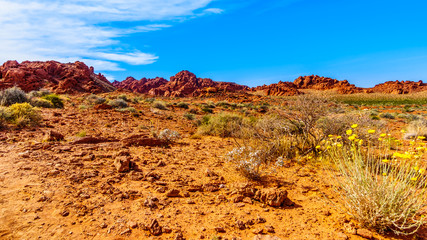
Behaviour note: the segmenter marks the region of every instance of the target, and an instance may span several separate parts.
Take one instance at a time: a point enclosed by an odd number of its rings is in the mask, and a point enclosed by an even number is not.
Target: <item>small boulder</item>
[[[46,135],[44,139],[46,141],[59,141],[64,140],[64,135],[61,134],[61,133],[51,130],[46,134]]]
[[[256,192],[254,199],[273,207],[278,207],[283,206],[286,201],[287,197],[287,191],[276,188],[269,188],[267,189],[261,189]]]
[[[126,172],[128,172],[130,169],[130,157],[126,156],[120,156],[116,158],[114,162],[114,165],[119,173]]]

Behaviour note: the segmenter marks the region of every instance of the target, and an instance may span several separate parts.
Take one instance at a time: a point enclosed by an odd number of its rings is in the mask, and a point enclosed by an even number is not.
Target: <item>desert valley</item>
[[[199,77],[189,71],[181,71],[167,80],[161,77],[136,79],[130,76],[123,81],[110,83],[104,76],[82,62],[63,64],[55,61],[39,62],[25,62],[7,61],[0,68],[0,239],[277,239],[427,239],[427,227],[424,220],[427,176],[425,152],[427,132],[427,85],[421,81],[389,81],[370,88],[360,88],[346,81],[313,75],[299,77],[292,82],[282,82],[250,88],[246,86]]]

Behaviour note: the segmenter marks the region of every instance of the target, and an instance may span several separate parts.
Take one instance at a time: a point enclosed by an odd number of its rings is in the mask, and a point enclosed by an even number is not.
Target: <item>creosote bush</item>
[[[21,103],[28,102],[28,99],[25,92],[18,87],[17,88],[16,86],[11,88],[0,91],[0,105],[3,106],[8,106],[12,105],[16,103]]]
[[[399,140],[395,139],[384,133],[380,133],[379,144],[379,148],[374,148],[372,142],[360,140],[354,132],[355,129],[348,129],[348,142],[342,141],[342,138],[335,138],[319,148],[324,150],[324,166],[328,166],[333,179],[339,185],[334,188],[339,198],[339,204],[351,215],[361,223],[362,227],[366,227],[381,231],[390,230],[398,234],[410,234],[416,232],[425,222],[422,212],[425,206],[427,177],[421,161],[426,145],[420,141],[423,137],[413,141],[412,148],[404,152],[395,148],[391,148],[390,144]],[[370,134],[374,134],[375,130],[368,130]],[[358,128],[354,124],[352,128]]]

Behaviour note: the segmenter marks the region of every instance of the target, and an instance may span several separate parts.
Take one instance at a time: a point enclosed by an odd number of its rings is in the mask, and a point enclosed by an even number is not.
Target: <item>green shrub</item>
[[[64,106],[63,101],[58,95],[54,94],[48,94],[50,95],[45,95],[41,97],[43,99],[51,102],[55,108],[63,108]]]
[[[166,104],[164,102],[160,101],[155,101],[152,103],[152,107],[158,109],[163,110],[167,110]]]
[[[384,118],[391,119],[395,119],[395,116],[393,114],[389,113],[381,113],[379,116],[379,117]]]
[[[203,112],[208,113],[213,113],[213,109],[205,106],[204,105],[201,109]]]
[[[145,102],[149,103],[153,103],[156,99],[154,98],[148,98],[144,100],[146,101]]]
[[[182,116],[185,118],[189,120],[194,120],[195,118],[194,114],[188,113],[186,113]]]
[[[7,108],[3,107],[0,107],[0,129],[4,128],[6,125],[6,124],[10,119],[10,113]]]
[[[54,107],[53,103],[47,100],[37,97],[33,97],[30,102],[32,106],[42,108],[54,108]]]
[[[38,125],[41,120],[41,116],[38,110],[30,105],[29,103],[16,103],[12,105],[7,109],[10,111],[10,117],[13,123],[14,123],[19,127],[29,126],[33,126]]]
[[[87,133],[85,130],[83,130],[79,132],[75,135],[78,137],[86,137]]]
[[[34,91],[36,90],[30,91],[27,95],[27,97],[31,99],[32,98],[37,97],[39,98],[46,95],[51,94],[51,92],[50,91],[45,89],[40,89],[42,90]]]
[[[92,94],[88,96],[84,99],[90,103],[88,104],[95,105],[102,104],[106,102],[106,99],[98,96],[94,94]]]
[[[121,94],[123,95],[119,95],[117,98],[117,99],[121,99],[127,102],[129,101],[129,100],[125,94]]]
[[[114,108],[124,108],[128,107],[128,106],[127,102],[122,99],[113,99],[115,100],[110,100],[108,103],[108,105],[112,106]]]
[[[123,112],[127,112],[136,113],[137,112],[135,108],[131,107],[126,107],[128,108],[124,108],[118,109],[118,111]]]
[[[198,129],[198,134],[205,135],[210,135],[224,137],[234,137],[239,135],[239,130],[241,129],[243,122],[243,117],[235,114],[222,113],[216,115],[204,116]]]
[[[8,106],[12,105],[16,103],[21,103],[28,102],[28,99],[25,92],[18,87],[14,87],[0,91],[0,105],[3,106]]]
[[[185,109],[188,109],[189,108],[189,104],[188,103],[180,102],[177,104],[177,107]]]

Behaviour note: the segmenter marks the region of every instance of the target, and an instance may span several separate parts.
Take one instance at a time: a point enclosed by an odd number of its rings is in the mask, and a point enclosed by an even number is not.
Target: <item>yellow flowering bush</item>
[[[421,209],[426,206],[425,201],[427,195],[425,189],[427,182],[426,169],[422,167],[425,144],[422,139],[414,140],[414,144],[405,149],[396,144],[395,139],[389,134],[381,133],[379,143],[374,143],[370,140],[366,142],[357,138],[354,132],[355,126],[347,131],[349,142],[335,137],[324,147],[323,156],[324,165],[335,170],[330,172],[337,181],[338,185],[335,189],[339,198],[339,204],[363,226],[381,231],[391,230],[398,234],[408,234],[416,232],[421,225],[425,223],[424,218],[421,214]],[[374,134],[375,130],[368,130],[369,134]]]

